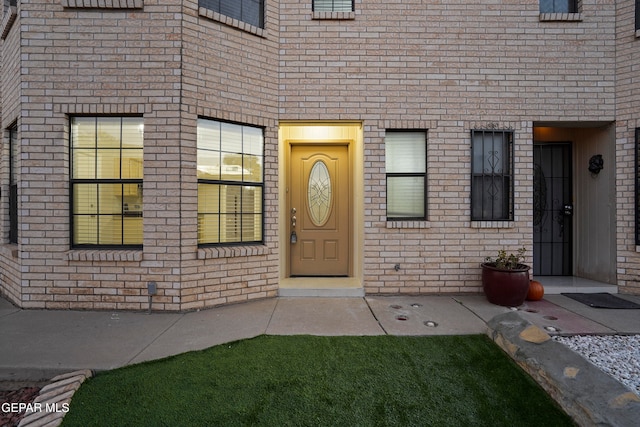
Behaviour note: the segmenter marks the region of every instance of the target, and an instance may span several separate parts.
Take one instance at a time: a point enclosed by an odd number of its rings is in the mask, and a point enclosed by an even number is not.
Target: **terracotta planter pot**
[[[489,302],[498,305],[512,307],[516,307],[522,305],[527,295],[529,287],[529,273],[530,267],[521,263],[517,269],[506,270],[497,268],[490,263],[482,263],[482,283],[485,294]]]

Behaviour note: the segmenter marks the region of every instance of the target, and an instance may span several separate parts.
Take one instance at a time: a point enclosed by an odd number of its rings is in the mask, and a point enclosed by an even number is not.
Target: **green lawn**
[[[554,426],[573,425],[571,421],[539,387],[493,343],[484,335],[467,336],[417,337],[376,336],[370,337],[263,336],[98,374],[83,384],[73,398],[63,426],[218,426],[241,425],[286,426],[411,426]]]

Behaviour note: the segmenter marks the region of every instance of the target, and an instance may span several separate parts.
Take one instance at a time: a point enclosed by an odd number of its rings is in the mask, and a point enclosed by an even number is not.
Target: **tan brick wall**
[[[20,116],[21,163],[20,245],[1,245],[2,292],[24,307],[146,310],[148,281],[159,284],[152,307],[159,310],[185,310],[275,296],[278,288],[280,249],[278,245],[278,121],[348,120],[364,123],[364,289],[371,293],[458,293],[479,291],[479,262],[501,248],[532,247],[532,146],[535,122],[618,122],[618,245],[621,283],[632,291],[640,263],[632,240],[633,213],[631,180],[632,129],[636,127],[640,93],[632,87],[633,63],[627,61],[639,46],[628,28],[633,7],[631,0],[618,7],[621,34],[615,42],[615,1],[583,0],[579,16],[541,18],[535,1],[446,2],[357,0],[354,14],[312,14],[310,1],[266,0],[265,28],[256,28],[198,8],[196,0],[129,0],[125,8],[97,8],[93,1],[33,0],[21,3],[17,24],[24,28],[21,52],[15,27],[2,42],[2,129]],[[136,114],[144,117],[144,250],[135,251],[69,250],[69,115]],[[199,116],[263,127],[265,131],[265,244],[247,247],[197,248],[196,120]],[[492,126],[511,129],[515,132],[515,220],[511,223],[470,223],[470,130]],[[428,221],[386,222],[384,133],[390,128],[428,129]],[[6,135],[2,147],[2,192],[7,191]],[[2,196],[2,244],[7,240],[6,198]],[[620,75],[617,93],[622,102],[616,108],[616,72]]]
[[[640,126],[640,96],[638,60],[640,53],[640,32],[635,32],[635,1],[627,0],[617,3],[617,41],[616,45],[617,57],[616,72],[617,76],[616,97],[616,148],[617,194],[617,251],[619,292],[640,294],[640,247],[636,246],[634,237],[636,232],[635,221],[636,210],[635,203],[635,129]]]
[[[18,259],[19,254],[15,245],[4,245],[9,239],[8,197],[9,193],[9,133],[7,129],[15,123],[20,124],[19,98],[20,76],[20,44],[18,27],[17,10],[10,10],[7,1],[3,2],[2,32],[3,36],[0,40],[0,97],[2,101],[0,107],[0,191],[2,195],[0,199],[0,294],[7,296],[11,301],[19,302],[21,293],[21,280],[20,265]]]
[[[278,275],[277,214],[278,139],[277,130],[278,100],[277,65],[279,18],[275,2],[267,2],[264,28],[256,28],[197,7],[197,0],[185,2],[183,74],[183,105],[189,106],[185,114],[183,140],[188,140],[190,149],[182,152],[183,169],[182,196],[183,210],[183,271],[181,289],[182,309],[194,309],[212,305],[241,302],[257,298],[272,297],[277,294]],[[264,184],[265,192],[264,245],[197,249],[197,197],[195,121],[198,117],[235,122],[264,128]]]
[[[143,9],[128,9],[142,6],[142,2],[98,4],[87,2],[34,1],[21,3],[20,24],[37,30],[23,33],[22,62],[22,87],[3,73],[3,122],[21,114],[22,164],[19,245],[3,245],[1,256],[3,292],[23,307],[107,309],[147,309],[147,282],[157,281],[158,295],[153,297],[154,310],[184,310],[275,295],[277,270],[276,217],[266,219],[265,244],[256,254],[235,254],[230,256],[198,258],[197,237],[197,199],[195,125],[198,114],[266,127],[266,211],[275,212],[277,168],[277,9],[269,8],[266,30],[261,36],[198,15],[197,1],[144,0]],[[69,209],[69,117],[75,115],[105,115],[143,115],[145,127],[144,166],[144,249],[139,251],[70,250]],[[3,45],[3,70],[17,68],[17,62],[8,61],[19,44],[12,32]],[[6,207],[3,203],[3,244],[7,235]],[[7,174],[8,166],[3,164],[2,173]]]
[[[513,250],[524,245],[532,255],[533,124],[537,122],[610,121],[614,119],[615,46],[614,31],[614,2],[583,1],[581,21],[541,21],[537,2],[495,1],[479,2],[389,2],[381,0],[357,1],[350,19],[314,19],[309,2],[283,0],[281,5],[280,120],[355,120],[364,121],[365,185],[365,216],[364,283],[366,292],[393,293],[441,292],[479,292],[479,263],[502,247]],[[511,223],[472,224],[470,220],[470,130],[491,126],[515,130],[515,221]],[[386,222],[384,129],[428,129],[428,221],[399,224]]]

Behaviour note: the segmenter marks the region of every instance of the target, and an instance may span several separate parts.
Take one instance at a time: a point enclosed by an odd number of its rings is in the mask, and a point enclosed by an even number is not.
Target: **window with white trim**
[[[426,166],[427,162],[426,139],[426,131],[402,131],[388,130],[385,135],[386,182],[387,204],[387,220],[403,220],[408,219],[425,220],[427,216],[426,188]]]

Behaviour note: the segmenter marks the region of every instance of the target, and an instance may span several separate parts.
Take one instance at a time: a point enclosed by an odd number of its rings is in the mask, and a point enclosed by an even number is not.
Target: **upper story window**
[[[17,243],[18,239],[18,178],[19,172],[17,160],[19,156],[17,132],[17,126],[13,125],[9,130],[9,243]]]
[[[0,39],[4,40],[7,36],[11,28],[17,17],[17,0],[3,0],[2,8],[0,11]]]
[[[402,219],[415,219],[422,220],[426,219],[426,166],[427,162],[426,145],[426,131],[387,131],[385,137],[386,180],[387,202],[387,220]]]
[[[263,238],[263,218],[264,180],[263,175],[264,153],[263,130],[257,127],[205,119],[199,119],[197,127],[197,166],[198,188],[198,244],[250,243],[261,242]]]
[[[578,9],[577,4],[578,0],[540,0],[540,13],[577,13]]]
[[[480,221],[513,220],[513,131],[507,130],[473,130],[471,135],[472,141],[472,173],[471,196],[471,211],[472,221]]]
[[[640,0],[636,0],[635,3],[635,29],[636,31],[640,30]]]
[[[72,117],[71,122],[71,197],[72,247],[94,246],[109,247],[140,247],[143,242],[143,139],[144,126],[142,117]]]
[[[199,7],[205,8],[240,21],[245,22],[253,26],[260,28],[264,28],[264,0],[199,0]]]
[[[17,0],[3,0],[3,11],[6,12],[6,10],[10,7],[16,7],[17,5]]]
[[[315,12],[349,12],[354,11],[354,0],[312,0],[312,10]]]

